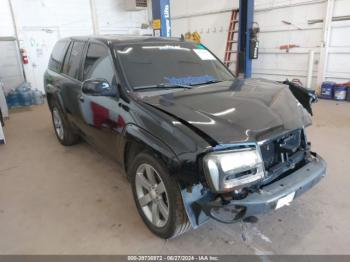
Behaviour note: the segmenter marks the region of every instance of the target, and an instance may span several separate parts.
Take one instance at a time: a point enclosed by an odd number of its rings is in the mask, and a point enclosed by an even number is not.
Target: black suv
[[[61,145],[72,146],[82,138],[120,163],[131,184],[136,206],[140,215],[150,230],[162,238],[174,237],[192,228],[196,228],[211,218],[224,223],[230,223],[287,205],[295,198],[313,186],[325,175],[326,164],[317,154],[312,152],[305,133],[305,128],[311,124],[311,108],[312,94],[305,89],[291,83],[287,85],[262,79],[236,79],[228,69],[203,45],[181,39],[148,37],[116,36],[95,37],[73,37],[60,40],[55,46],[45,76],[45,89],[56,135]]]

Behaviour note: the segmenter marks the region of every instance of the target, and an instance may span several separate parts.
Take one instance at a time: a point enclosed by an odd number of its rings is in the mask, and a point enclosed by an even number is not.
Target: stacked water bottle
[[[7,104],[9,108],[13,108],[27,106],[43,104],[44,102],[44,97],[42,92],[37,89],[32,90],[30,83],[26,82],[25,82],[15,89],[12,90],[7,94],[6,99]]]
[[[324,99],[333,99],[339,101],[346,101],[346,100],[350,102],[350,82],[339,84],[338,84],[334,82],[325,82],[322,84],[320,97]]]

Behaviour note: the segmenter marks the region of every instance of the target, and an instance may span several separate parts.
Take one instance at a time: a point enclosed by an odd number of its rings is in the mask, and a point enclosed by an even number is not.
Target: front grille
[[[302,130],[298,129],[287,133],[276,138],[268,140],[260,145],[260,149],[264,163],[266,172],[268,171],[273,167],[278,164],[282,162],[288,161],[288,158],[300,150],[303,144],[302,141]]]

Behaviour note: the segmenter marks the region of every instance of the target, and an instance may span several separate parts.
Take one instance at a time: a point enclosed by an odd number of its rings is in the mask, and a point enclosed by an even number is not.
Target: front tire
[[[65,146],[70,146],[78,143],[79,141],[79,136],[73,132],[73,131],[69,124],[65,119],[62,112],[57,105],[53,105],[51,110],[52,118],[53,125],[56,136],[60,143]]]
[[[184,207],[180,190],[178,183],[170,176],[163,164],[156,159],[148,152],[143,152],[136,156],[136,157],[129,169],[129,176],[131,180],[131,184],[135,202],[138,211],[144,222],[151,231],[158,236],[165,239],[172,238],[180,235],[191,229],[191,225],[189,221]]]

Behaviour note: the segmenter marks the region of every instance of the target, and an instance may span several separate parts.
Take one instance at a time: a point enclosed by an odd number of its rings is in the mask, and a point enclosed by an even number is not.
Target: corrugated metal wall
[[[317,78],[317,62],[319,58],[320,46],[323,33],[323,23],[312,25],[308,24],[308,20],[323,19],[325,15],[325,1],[278,1],[256,0],[255,15],[254,20],[258,22],[261,28],[259,36],[260,42],[260,55],[259,59],[253,61],[253,77],[261,77],[276,80],[284,80],[287,78],[291,79],[296,78],[301,80],[306,85],[308,69],[309,55],[310,50],[315,51],[313,82],[312,86],[315,87]],[[297,47],[284,50],[279,49],[284,45],[296,45]]]
[[[172,0],[171,3],[172,29],[173,36],[179,36],[189,31],[193,32],[195,31],[199,32],[203,43],[216,54],[223,61],[226,44],[228,27],[229,27],[229,21],[231,14],[230,10],[239,7],[239,0],[234,1],[230,0],[211,1],[209,0]]]
[[[326,67],[326,80],[340,82],[350,81],[350,21],[332,21],[331,37],[328,60]],[[336,0],[334,10],[333,17],[345,16],[350,16],[350,0]]]
[[[259,23],[261,30],[259,35],[260,43],[260,54],[259,59],[253,61],[253,77],[261,77],[276,80],[280,80],[298,78],[306,85],[309,60],[309,53],[312,49],[315,53],[312,87],[316,88],[317,75],[320,47],[323,37],[323,23],[310,24],[309,20],[321,20],[325,18],[327,5],[327,0],[255,0],[255,21]],[[229,9],[237,8],[239,1],[215,1],[215,6],[211,0],[172,0],[173,29],[174,35],[178,36],[182,33],[198,30],[202,34],[203,42],[223,60],[226,41],[227,29],[229,25]],[[340,22],[332,22],[332,28],[328,62],[326,66],[326,80],[343,81],[350,78],[350,20]],[[350,0],[336,0],[333,16],[341,16],[350,15]],[[280,50],[280,46],[289,44],[298,46],[287,50]],[[212,13],[209,15],[190,16],[198,13]],[[226,12],[216,12],[225,10]]]

